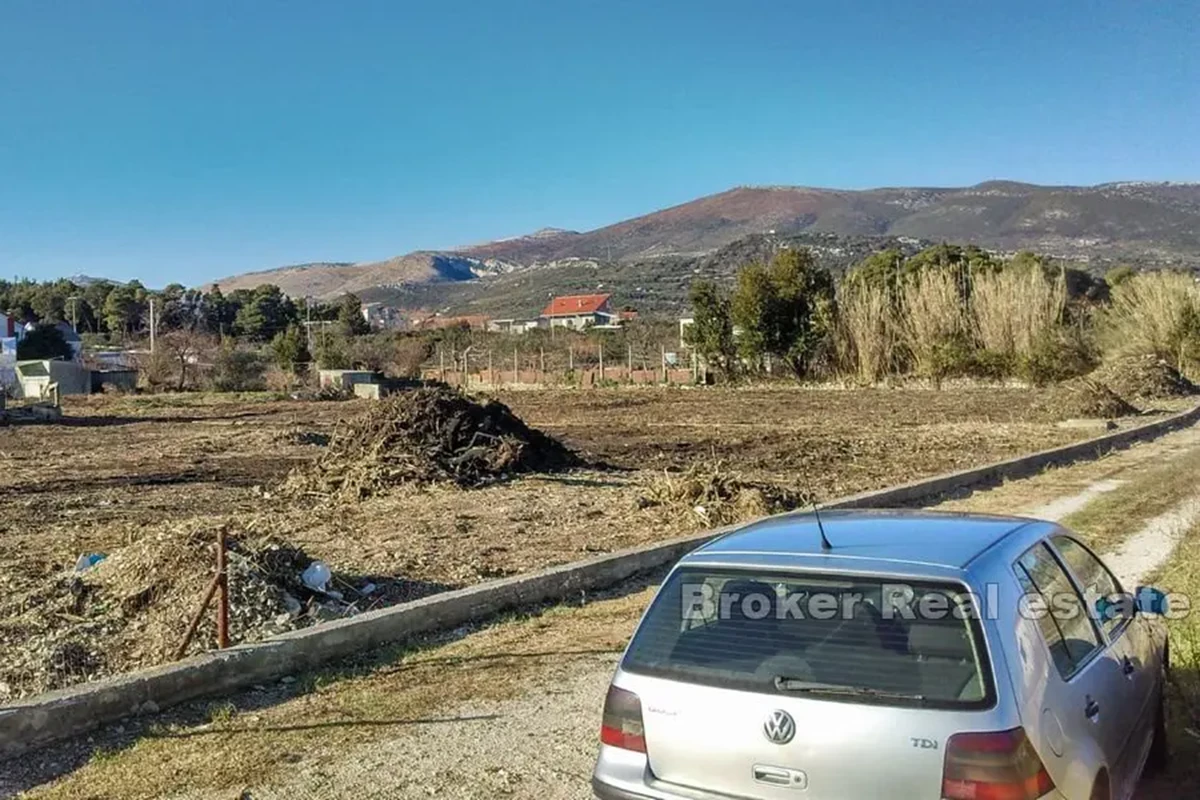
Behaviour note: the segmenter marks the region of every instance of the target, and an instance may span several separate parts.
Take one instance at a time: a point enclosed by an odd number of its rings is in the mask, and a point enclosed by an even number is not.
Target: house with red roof
[[[592,326],[611,324],[618,316],[610,307],[611,294],[586,294],[554,297],[541,313],[540,318],[543,324],[549,327],[564,327],[579,330]]]

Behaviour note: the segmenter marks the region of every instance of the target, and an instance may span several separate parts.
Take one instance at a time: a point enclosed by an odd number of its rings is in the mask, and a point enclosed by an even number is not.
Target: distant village
[[[138,360],[150,351],[118,348],[85,351],[83,339],[71,323],[63,321],[52,324],[70,348],[71,358],[18,359],[18,343],[38,326],[33,322],[23,322],[0,312],[0,393],[6,390],[17,399],[41,399],[50,395],[88,394],[110,388],[133,391],[138,385]],[[639,316],[633,309],[614,310],[611,294],[605,293],[553,296],[537,316],[525,318],[494,318],[484,315],[416,314],[381,303],[362,303],[361,312],[367,327],[375,331],[417,332],[461,328],[491,333],[520,335],[539,330],[555,331],[618,330]],[[675,353],[668,353],[670,363],[675,364]],[[691,319],[681,320],[681,331]]]
[[[565,328],[573,330],[596,329],[614,330],[637,317],[637,312],[632,310],[615,311],[611,306],[611,294],[584,294],[553,297],[538,316],[529,318],[493,318],[483,315],[463,315],[455,316],[435,315],[424,317],[406,316],[401,310],[378,303],[364,303],[362,309],[365,320],[374,329],[421,330],[464,326],[473,329],[499,333],[520,334],[539,329]]]

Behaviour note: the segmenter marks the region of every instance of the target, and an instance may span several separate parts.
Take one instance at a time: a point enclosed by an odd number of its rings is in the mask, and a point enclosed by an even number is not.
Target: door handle
[[[1128,656],[1123,659],[1122,666],[1123,674],[1127,677],[1132,676],[1136,671],[1136,665]]]
[[[1100,711],[1100,706],[1096,701],[1089,697],[1085,706],[1085,716],[1090,720],[1094,721],[1098,718]]]

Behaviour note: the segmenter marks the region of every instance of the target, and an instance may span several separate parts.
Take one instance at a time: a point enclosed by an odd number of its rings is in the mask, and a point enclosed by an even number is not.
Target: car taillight
[[[610,685],[605,702],[602,719],[601,740],[603,744],[642,753],[646,752],[643,723],[640,700],[636,694]]]
[[[989,733],[962,733],[951,736],[946,744],[942,795],[947,800],[1035,800],[1054,789],[1054,784],[1022,727],[1008,731]]]

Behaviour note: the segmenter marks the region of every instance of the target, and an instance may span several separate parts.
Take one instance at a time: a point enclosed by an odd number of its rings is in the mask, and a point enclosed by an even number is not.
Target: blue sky
[[[856,188],[884,185],[960,185],[999,177],[1045,183],[1092,183],[1119,179],[1200,180],[1200,2],[1071,2],[712,0],[443,0],[439,2],[266,0],[0,0],[0,276],[47,278],[78,273],[191,284],[233,273],[313,260],[365,260],[525,233],[543,226],[589,229],[741,184],[797,184]]]

